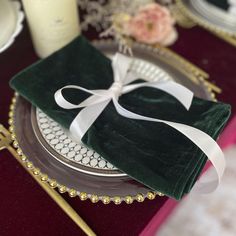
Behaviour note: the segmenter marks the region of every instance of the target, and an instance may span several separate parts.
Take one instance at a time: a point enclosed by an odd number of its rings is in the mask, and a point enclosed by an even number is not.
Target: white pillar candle
[[[70,42],[77,36],[79,35],[80,31],[78,11],[76,0],[23,0],[23,4],[30,29],[33,42],[37,55],[42,58],[46,57]]]

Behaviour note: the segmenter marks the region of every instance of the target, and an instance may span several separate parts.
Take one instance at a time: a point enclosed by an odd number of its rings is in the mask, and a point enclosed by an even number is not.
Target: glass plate
[[[37,172],[45,182],[47,180],[52,187],[58,187],[61,192],[68,191],[72,197],[78,195],[83,199],[90,198],[94,203],[101,199],[105,204],[113,201],[117,204],[124,200],[128,203],[132,203],[134,199],[141,202],[147,197],[152,200],[156,195],[150,189],[120,172],[114,167],[107,168],[103,167],[95,168],[87,165],[95,156],[87,150],[83,150],[84,157],[93,156],[87,164],[76,163],[67,158],[68,152],[58,152],[53,145],[50,145],[50,137],[48,141],[45,135],[52,134],[50,130],[54,127],[61,128],[47,117],[40,111],[32,108],[31,104],[21,97],[17,95],[13,106],[11,106],[12,111],[11,130],[14,137],[17,137],[14,143],[16,147],[19,147],[18,151],[24,158],[24,162],[32,162],[33,167],[28,164],[32,168],[36,168]],[[195,96],[210,100],[214,99],[214,94],[211,89],[210,83],[206,80],[207,74],[167,49],[158,46],[155,48],[136,43],[133,46],[134,57],[136,61],[136,67],[133,69],[140,73],[145,73],[151,79],[159,79],[161,78],[174,80],[184,85],[194,91]],[[113,55],[117,50],[117,45],[112,41],[102,41],[94,42],[95,46],[107,55]],[[71,151],[75,151],[74,147],[82,144],[71,144],[73,140],[69,140],[62,145],[71,145]],[[63,140],[70,139],[67,133],[63,129],[62,133],[58,134],[58,138],[64,135]],[[42,125],[50,122],[50,129],[44,133],[42,132],[48,127]],[[77,155],[81,154],[82,147],[77,147]],[[40,119],[45,119],[41,124]],[[109,165],[106,161],[106,166]]]

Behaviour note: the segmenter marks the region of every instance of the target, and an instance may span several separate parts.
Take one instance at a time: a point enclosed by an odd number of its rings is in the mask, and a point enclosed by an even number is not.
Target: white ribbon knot
[[[123,84],[121,84],[123,83],[119,81],[115,81],[109,89],[110,90],[112,91],[114,96],[117,98],[121,95],[122,91]]]
[[[191,105],[193,97],[193,93],[185,87],[173,81],[165,81],[147,82],[132,84],[130,83],[140,78],[140,77],[128,71],[131,63],[131,59],[118,53],[117,52],[112,61],[112,65],[114,77],[114,81],[109,89],[89,90],[79,86],[71,85],[66,86],[58,90],[54,95],[56,103],[62,108],[67,109],[83,108],[77,115],[70,125],[70,132],[77,140],[81,140],[90,127],[96,120],[109,103],[112,101],[117,112],[122,116],[133,119],[164,123],[180,132],[188,138],[204,152],[213,165],[215,172],[211,172],[213,176],[203,177],[195,185],[193,189],[194,192],[203,193],[208,193],[214,191],[219,184],[225,168],[225,161],[224,156],[220,148],[214,140],[208,135],[202,131],[187,125],[144,116],[129,111],[119,104],[118,100],[121,95],[132,91],[142,87],[148,87],[157,88],[166,92],[173,96],[188,110]],[[72,104],[63,97],[62,90],[69,88],[80,90],[88,93],[92,95],[79,104]]]

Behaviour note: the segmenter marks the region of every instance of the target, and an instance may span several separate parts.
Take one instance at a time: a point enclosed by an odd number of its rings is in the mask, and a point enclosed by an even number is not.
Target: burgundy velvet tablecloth
[[[82,232],[40,188],[29,175],[14,159],[7,151],[2,151],[0,157],[0,236],[34,236],[51,235],[49,236],[83,235]],[[232,104],[234,115],[236,111],[236,48],[235,48],[204,30],[196,27],[190,30],[179,29],[180,34],[179,39],[172,48],[177,52],[210,74],[212,81],[222,88],[223,93],[218,96],[219,100]],[[142,232],[145,227],[162,206],[165,207],[166,197],[156,199],[152,201],[148,200],[141,204],[136,202],[130,205],[122,204],[118,206],[113,204],[105,205],[101,203],[93,204],[88,200],[82,203],[78,198],[70,198],[65,194],[63,195],[93,229],[98,235],[129,236],[137,235]],[[28,32],[25,26],[24,30],[17,38],[15,43],[6,51],[0,55],[0,122],[7,126],[8,115],[8,111],[13,91],[9,88],[8,83],[11,77],[24,68],[28,66],[38,59],[34,53]]]

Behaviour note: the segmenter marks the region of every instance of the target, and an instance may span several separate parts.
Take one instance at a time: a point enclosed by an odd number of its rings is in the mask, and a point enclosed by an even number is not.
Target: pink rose
[[[174,27],[175,22],[167,8],[155,3],[151,3],[141,8],[140,9],[135,16],[130,19],[129,24],[129,35],[133,37],[140,42],[151,44],[159,43],[163,45],[170,45],[175,41],[177,37],[177,33]]]

